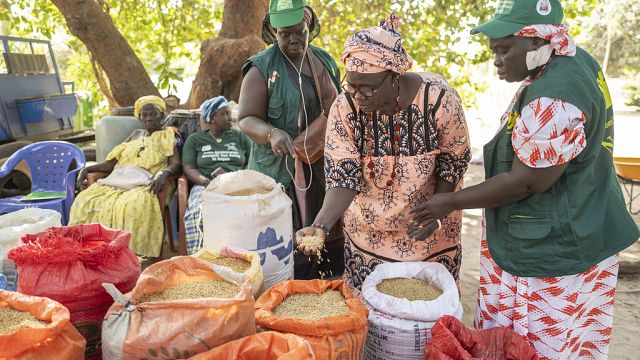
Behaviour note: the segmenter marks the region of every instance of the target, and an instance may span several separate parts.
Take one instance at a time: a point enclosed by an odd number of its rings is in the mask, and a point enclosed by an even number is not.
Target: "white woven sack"
[[[259,253],[264,276],[265,289],[279,282],[293,278],[293,235],[292,202],[285,192],[282,186],[266,175],[252,170],[242,170],[224,174],[215,178],[203,192],[202,212],[204,236],[203,245],[205,249],[217,249],[225,245],[231,245]],[[229,196],[225,194],[245,189],[269,189],[270,193],[245,196]]]
[[[463,311],[455,281],[447,269],[442,264],[431,262],[399,262],[379,264],[375,269],[364,281],[360,295],[370,307],[368,320],[369,326],[368,335],[365,342],[364,359],[369,360],[399,360],[424,359],[425,344],[431,339],[431,329],[437,319],[444,315],[452,315],[461,320]],[[414,278],[425,281],[443,290],[443,294],[432,301],[411,301],[394,297],[378,292],[376,286],[385,279],[392,278]]]
[[[0,216],[0,272],[6,276],[9,290],[15,290],[17,282],[15,265],[7,258],[7,254],[15,245],[20,238],[25,235],[44,231],[50,227],[61,226],[61,214],[56,211],[48,209],[32,208],[27,208]]]

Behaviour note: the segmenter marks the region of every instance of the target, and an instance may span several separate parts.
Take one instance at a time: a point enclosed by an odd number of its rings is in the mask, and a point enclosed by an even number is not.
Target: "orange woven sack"
[[[233,340],[255,334],[254,303],[250,278],[246,277],[235,297],[230,299],[212,298],[189,299],[161,302],[138,302],[145,295],[161,292],[176,285],[197,281],[216,280],[224,279],[212,270],[211,263],[191,256],[180,256],[153,264],[143,271],[133,291],[125,296],[119,293],[115,287],[106,284],[105,288],[114,298],[115,302],[108,311],[102,326],[102,359],[187,358]]]
[[[217,347],[211,350],[189,358],[191,360],[218,360],[223,359],[246,360],[253,360],[257,359],[266,360],[309,360],[316,359],[309,343],[304,339],[298,336],[291,334],[283,334],[275,332],[264,332],[239,339]]]
[[[256,302],[256,321],[259,331],[271,330],[283,333],[291,333],[302,337],[310,343],[317,359],[361,359],[367,331],[367,320],[368,312],[364,304],[349,291],[343,280],[326,281],[322,280],[292,280],[279,283],[267,290]],[[343,315],[329,317],[317,320],[312,320],[285,318],[274,314],[273,309],[289,296],[298,293],[322,293],[328,290],[334,290],[340,292],[344,297],[350,312]]]
[[[30,313],[39,320],[50,322],[45,328],[32,328],[21,329],[6,335],[0,335],[0,359],[41,360],[55,359],[60,360],[69,360],[84,359],[86,340],[70,322],[70,312],[61,304],[47,298],[26,295],[19,293],[0,290],[0,308],[8,306],[16,310]]]

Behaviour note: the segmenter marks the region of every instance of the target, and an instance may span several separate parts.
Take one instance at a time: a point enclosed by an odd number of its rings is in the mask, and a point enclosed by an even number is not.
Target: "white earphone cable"
[[[308,120],[306,105],[304,98],[302,83],[302,69],[306,55],[306,48],[303,54],[300,66],[300,70],[298,70],[291,60],[287,56],[280,48],[280,50],[285,58],[291,65],[294,69],[298,75],[298,83],[300,92],[304,115],[305,123],[305,129],[309,127]],[[310,180],[308,186],[304,188],[299,187],[295,180],[295,178],[288,166],[288,162],[285,161],[286,168],[296,189],[300,191],[306,191],[310,189],[313,179],[313,172],[312,165],[308,164],[309,169],[310,173]],[[308,131],[305,131],[305,134],[303,144],[305,155],[308,160],[309,156],[306,145],[307,143]],[[290,139],[290,138],[288,140],[293,148],[293,144]],[[316,91],[320,91],[320,89],[316,89]]]

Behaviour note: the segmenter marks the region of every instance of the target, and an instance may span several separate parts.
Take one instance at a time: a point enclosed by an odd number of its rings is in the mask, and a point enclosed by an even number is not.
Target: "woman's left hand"
[[[149,190],[151,193],[156,194],[160,192],[164,186],[165,183],[169,175],[168,171],[162,171],[155,175],[155,176],[149,185]]]
[[[452,193],[435,193],[432,198],[425,202],[418,205],[413,209],[410,212],[412,218],[409,223],[407,234],[412,238],[419,240],[424,240],[436,230],[440,227],[438,220],[443,218],[449,214],[454,210],[451,199]]]

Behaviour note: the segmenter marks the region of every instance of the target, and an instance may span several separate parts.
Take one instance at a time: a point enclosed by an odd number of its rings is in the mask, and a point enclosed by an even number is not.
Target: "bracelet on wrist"
[[[321,229],[324,231],[326,237],[328,237],[330,233],[331,229],[328,227],[322,224],[321,224],[317,223],[319,224],[314,224],[313,227]]]
[[[279,130],[279,128],[275,127],[273,127],[270,131],[268,135],[267,134],[267,139],[269,143],[271,140],[272,133],[277,130]]]
[[[205,178],[204,182],[203,180],[203,185],[204,187],[208,187],[209,183],[210,185],[210,180],[209,178]]]

